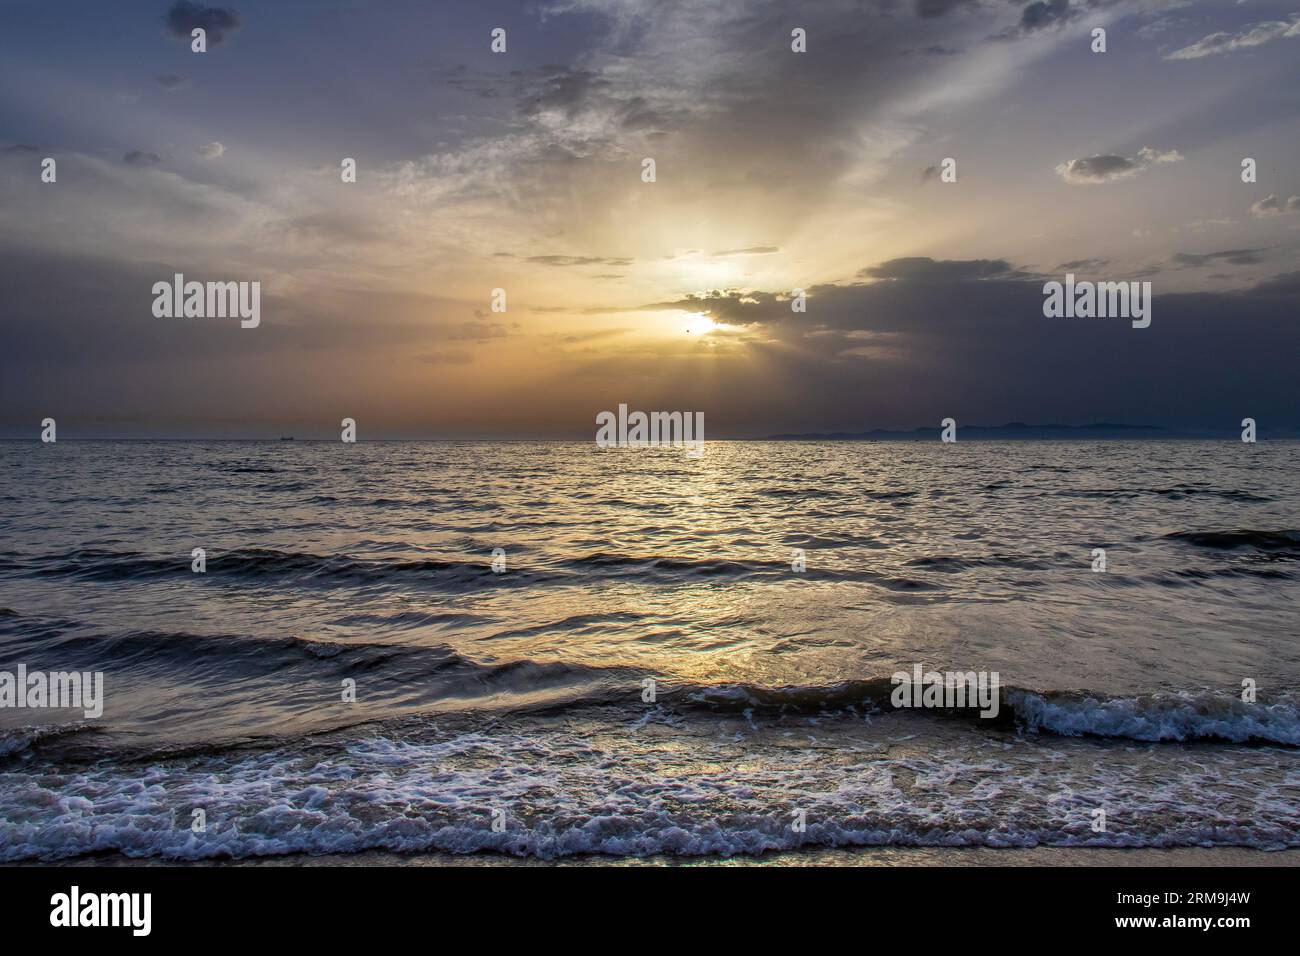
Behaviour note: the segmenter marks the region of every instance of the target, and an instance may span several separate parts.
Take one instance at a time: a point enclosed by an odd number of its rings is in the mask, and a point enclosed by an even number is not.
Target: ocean
[[[1300,845],[1300,442],[710,442],[699,459],[674,449],[598,448],[589,442],[65,442],[0,442],[0,671],[102,673],[103,713],[0,705],[0,862],[78,859],[94,854],[159,861],[248,860],[299,855],[470,854],[535,861],[607,856],[683,859],[824,853],[831,848],[1228,847],[1279,850]],[[996,717],[959,707],[895,708],[892,674],[935,671],[998,675]]]

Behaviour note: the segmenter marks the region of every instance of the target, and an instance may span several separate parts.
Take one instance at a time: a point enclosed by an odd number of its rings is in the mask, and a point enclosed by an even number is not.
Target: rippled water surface
[[[77,712],[0,709],[0,860],[108,851],[169,858],[390,849],[501,852],[550,856],[581,852],[711,854],[823,845],[912,844],[1300,845],[1300,716],[1300,445],[1293,443],[711,443],[700,460],[670,449],[598,449],[587,443],[0,443],[0,669],[104,671],[105,716],[87,722]],[[913,668],[997,671],[1004,686],[1000,719],[889,709],[890,674]],[[206,549],[207,573],[191,572],[191,549]],[[195,807],[207,813],[207,833],[187,829]],[[1258,685],[1257,703],[1240,700],[1245,679]],[[1096,807],[1107,810],[1106,832],[1091,829]],[[506,573],[492,571],[493,549],[504,550]],[[356,703],[342,701],[344,681],[356,681]],[[1092,571],[1096,548],[1105,549],[1107,571]],[[656,680],[656,700],[643,701],[645,679]]]

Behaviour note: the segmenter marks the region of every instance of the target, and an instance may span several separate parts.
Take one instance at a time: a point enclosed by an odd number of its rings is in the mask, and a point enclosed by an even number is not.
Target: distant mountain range
[[[1240,434],[1240,430],[1180,430],[1151,425],[1133,425],[1103,422],[1080,426],[1057,424],[1031,425],[1019,421],[995,426],[957,424],[957,440],[1130,440],[1159,439],[1174,440],[1231,438]],[[907,431],[897,431],[882,429],[860,432],[806,433],[772,435],[769,440],[867,441],[938,440],[942,429],[938,427],[921,427]],[[1282,433],[1272,432],[1271,437],[1280,438],[1298,437],[1295,429],[1284,429]],[[1262,427],[1258,437],[1263,440],[1270,436]]]

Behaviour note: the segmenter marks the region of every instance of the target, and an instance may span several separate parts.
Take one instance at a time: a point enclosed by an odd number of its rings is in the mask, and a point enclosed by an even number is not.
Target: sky
[[[538,2],[187,2],[0,2],[0,437],[38,437],[42,418],[56,418],[60,437],[335,437],[348,416],[362,438],[591,438],[603,409],[702,411],[709,438],[962,424],[1116,422],[1191,429],[1300,428],[1300,3],[1295,0],[818,0],[542,0]],[[1069,274],[1085,280],[1151,282],[1151,326],[1135,329],[1126,318],[1046,318],[1042,285]],[[153,285],[179,272],[189,281],[260,282],[260,324],[250,329],[227,317],[155,317]],[[193,27],[207,30],[207,52],[191,51]],[[356,182],[343,182],[343,159],[356,160]],[[56,181],[42,182],[44,159],[56,160]],[[505,53],[491,50],[495,28],[505,30]],[[792,30],[804,30],[806,52],[792,50]],[[1255,160],[1255,182],[1243,182],[1244,158]]]

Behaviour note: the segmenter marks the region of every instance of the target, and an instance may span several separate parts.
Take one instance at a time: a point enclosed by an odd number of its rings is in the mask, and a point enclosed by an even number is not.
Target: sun
[[[701,313],[690,313],[686,315],[686,319],[684,330],[687,334],[696,335],[702,335],[711,331],[717,328],[717,323],[709,317]]]

